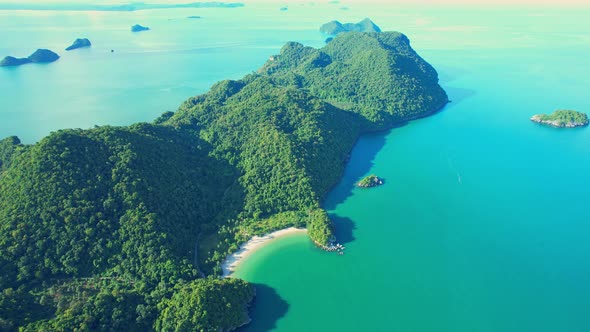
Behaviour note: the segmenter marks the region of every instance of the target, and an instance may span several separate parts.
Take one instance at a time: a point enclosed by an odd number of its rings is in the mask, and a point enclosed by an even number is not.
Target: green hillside
[[[340,178],[349,152],[361,133],[385,129],[405,121],[434,113],[445,105],[448,97],[439,85],[436,71],[412,50],[406,37],[398,33],[343,33],[320,50],[289,42],[257,72],[236,81],[219,81],[208,93],[186,100],[175,113],[165,113],[152,124],[138,124],[127,127],[102,127],[86,130],[64,130],[53,133],[34,145],[24,146],[14,137],[0,141],[0,326],[0,330],[84,330],[227,330],[246,322],[245,308],[254,295],[252,286],[240,280],[203,278],[219,274],[222,259],[250,237],[290,226],[307,226],[311,239],[324,246],[334,234],[331,222],[320,206],[320,200]]]

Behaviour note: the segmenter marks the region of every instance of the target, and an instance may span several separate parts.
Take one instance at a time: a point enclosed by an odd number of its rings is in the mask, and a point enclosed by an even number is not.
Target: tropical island
[[[588,116],[584,113],[571,110],[557,110],[550,114],[537,114],[533,116],[530,120],[534,122],[549,125],[554,127],[567,128],[572,128],[576,127],[585,126],[589,124]]]
[[[438,73],[411,48],[409,38],[398,32],[371,33],[351,32],[339,35],[319,50],[294,42],[287,43],[258,70],[240,79],[217,82],[207,93],[187,99],[175,112],[166,112],[151,123],[140,123],[128,126],[58,130],[32,145],[22,145],[16,136],[0,140],[0,326],[5,330],[91,330],[170,331],[182,326],[186,331],[229,331],[250,321],[246,310],[255,293],[254,286],[237,278],[220,278],[224,259],[253,237],[292,227],[306,228],[309,238],[321,247],[329,248],[335,239],[334,226],[319,202],[339,180],[351,150],[361,134],[388,129],[405,122],[432,114],[444,107],[449,99],[438,83]]]
[[[91,43],[89,39],[85,38],[79,38],[75,40],[72,45],[71,45],[64,50],[68,51],[73,50],[80,48],[90,47],[91,45]]]
[[[369,175],[357,183],[357,186],[363,188],[368,188],[383,185],[383,180],[379,178],[375,175]]]
[[[147,27],[137,24],[133,25],[131,28],[132,33],[133,32],[138,32],[150,30],[150,29],[151,28]]]
[[[59,55],[49,50],[45,49],[38,49],[32,54],[26,58],[17,58],[10,56],[5,57],[0,63],[0,67],[7,66],[18,66],[29,63],[48,63],[53,62],[59,59]]]
[[[324,24],[320,27],[320,31],[325,34],[334,36],[344,32],[349,32],[353,31],[360,32],[381,32],[381,29],[372,21],[368,18],[366,18],[361,21],[357,23],[345,23],[343,24],[338,21],[332,21]]]

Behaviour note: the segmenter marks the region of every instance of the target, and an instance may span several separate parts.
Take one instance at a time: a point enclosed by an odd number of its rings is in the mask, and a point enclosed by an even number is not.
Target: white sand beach
[[[290,234],[307,233],[306,229],[292,227],[281,230],[262,236],[256,236],[251,239],[240,247],[240,249],[226,258],[221,265],[223,273],[221,277],[230,277],[240,263],[247,257],[260,248],[272,241]]]

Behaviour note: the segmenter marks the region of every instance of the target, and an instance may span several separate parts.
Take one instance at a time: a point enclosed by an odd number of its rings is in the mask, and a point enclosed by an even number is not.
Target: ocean
[[[233,275],[257,284],[258,293],[251,314],[253,321],[243,331],[422,331],[479,332],[490,331],[583,332],[590,330],[590,223],[589,197],[590,175],[590,128],[554,129],[529,122],[530,116],[563,108],[589,112],[590,42],[590,8],[561,9],[547,6],[462,7],[346,4],[342,3],[289,4],[287,11],[279,11],[283,4],[246,4],[244,8],[180,10],[176,9],[127,12],[0,11],[0,55],[26,56],[38,48],[51,48],[63,57],[53,64],[0,69],[0,136],[16,135],[29,144],[60,128],[126,124],[152,120],[165,111],[173,110],[187,97],[205,92],[211,84],[222,79],[236,79],[258,68],[288,40],[319,48],[325,38],[317,31],[321,24],[334,19],[354,23],[368,16],[384,30],[399,30],[409,37],[415,50],[438,70],[441,82],[452,102],[439,113],[386,132],[363,136],[355,147],[341,181],[322,202],[335,222],[339,241],[347,247],[342,257],[316,249],[306,236],[292,236],[270,243],[247,258]],[[383,186],[370,189],[355,188],[354,183],[370,173],[386,179]],[[78,37],[89,37],[93,48],[68,52],[60,51]],[[132,35],[128,29],[137,22],[153,30]],[[202,19],[186,19],[195,14]]]

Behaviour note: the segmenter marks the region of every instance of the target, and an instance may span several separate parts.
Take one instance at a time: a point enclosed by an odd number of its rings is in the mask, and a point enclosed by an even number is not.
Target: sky
[[[502,5],[510,4],[521,5],[587,5],[590,1],[588,0],[341,0],[340,3],[345,4],[387,4],[385,3],[414,5],[421,4],[434,4],[438,5],[451,4],[478,5],[482,4],[491,5],[495,4]],[[216,1],[214,0],[117,0],[78,0],[74,1],[56,0],[0,0],[0,3],[37,3],[41,4],[64,3],[83,3],[102,4],[125,3],[137,2],[154,3],[180,3],[201,2]],[[322,3],[329,2],[329,0],[321,0],[317,1],[307,0],[215,0],[221,2],[230,2],[257,3],[276,3],[277,5],[294,3],[311,2],[315,2]]]

